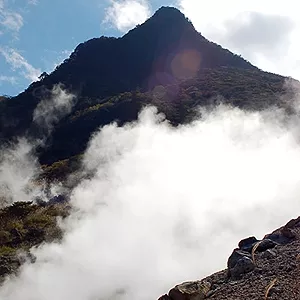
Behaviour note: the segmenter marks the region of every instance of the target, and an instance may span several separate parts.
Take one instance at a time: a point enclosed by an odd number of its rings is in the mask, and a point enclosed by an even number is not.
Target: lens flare
[[[171,69],[174,77],[181,79],[188,78],[196,76],[196,75],[200,68],[201,60],[201,56],[199,52],[195,50],[191,49],[189,50],[184,50],[184,51],[177,54],[173,59],[171,63]]]

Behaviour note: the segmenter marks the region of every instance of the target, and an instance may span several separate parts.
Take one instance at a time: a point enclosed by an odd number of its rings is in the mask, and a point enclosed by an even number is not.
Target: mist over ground
[[[33,123],[39,131],[35,140],[26,136],[18,138],[16,143],[5,146],[0,148],[0,208],[18,201],[31,201],[38,197],[43,200],[47,200],[47,196],[45,190],[45,185],[41,182],[35,182],[42,171],[41,167],[35,154],[35,150],[40,146],[44,146],[47,138],[51,135],[55,125],[65,116],[70,113],[76,101],[76,96],[66,91],[62,84],[56,84],[51,90],[45,89],[41,96],[41,100],[33,112]],[[58,187],[53,186],[55,192]]]
[[[0,289],[0,299],[11,300],[49,300],[150,299],[154,300],[182,281],[196,280],[226,267],[227,259],[240,239],[253,235],[259,238],[290,220],[300,208],[299,198],[300,194],[300,150],[296,128],[300,124],[297,116],[287,122],[283,112],[275,108],[264,112],[245,112],[239,109],[220,105],[209,111],[201,110],[201,119],[174,129],[154,107],[148,107],[141,112],[138,121],[122,127],[112,124],[106,126],[93,135],[83,159],[84,170],[93,171],[93,177],[81,181],[71,194],[72,213],[64,222],[60,221],[66,233],[61,243],[45,244],[31,251],[38,258],[34,264],[26,263],[18,276],[8,278]]]

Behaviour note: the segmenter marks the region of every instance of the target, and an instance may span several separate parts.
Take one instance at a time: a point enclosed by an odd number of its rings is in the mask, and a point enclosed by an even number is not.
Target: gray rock
[[[207,281],[195,281],[193,282],[186,282],[176,286],[172,289],[171,289],[169,293],[169,297],[173,300],[204,300],[206,297],[211,288],[211,283]]]
[[[275,257],[276,257],[276,252],[274,250],[268,249],[264,252],[263,251],[262,258],[267,259],[271,259]]]
[[[258,241],[254,236],[250,237],[249,237],[240,241],[238,245],[240,249],[244,251],[251,252],[253,247]]]
[[[254,263],[253,263],[251,255],[249,252],[238,249],[235,249],[229,258],[227,263],[228,271],[228,276],[234,279],[238,279],[244,274],[252,271],[255,267]]]
[[[274,241],[270,239],[263,239],[258,246],[256,250],[256,252],[263,252],[269,249],[271,249],[275,247],[275,246],[279,244]]]
[[[230,269],[230,277],[233,279],[240,279],[242,276],[243,275],[252,271],[255,269],[255,266],[252,260],[249,258],[245,256],[240,259],[239,259],[234,267]]]
[[[244,257],[248,257],[250,259],[252,258],[250,253],[249,252],[238,249],[235,249],[229,258],[227,262],[227,266],[229,270],[230,269],[234,267],[238,261],[240,259]]]

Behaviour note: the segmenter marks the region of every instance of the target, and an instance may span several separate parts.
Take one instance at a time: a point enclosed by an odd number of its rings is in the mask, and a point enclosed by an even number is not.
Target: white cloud
[[[258,0],[248,1],[231,0],[225,1],[213,0],[208,3],[203,1],[195,0],[179,0],[178,5],[199,31],[207,38],[241,55],[259,67],[265,70],[291,76],[300,79],[300,65],[298,55],[300,48],[299,36],[300,32],[300,21],[298,17],[297,1],[289,1],[285,6],[282,1],[276,0],[271,2]]]
[[[13,11],[6,7],[5,2],[4,0],[0,0],[0,24],[3,28],[4,30],[8,30],[13,32],[16,33],[23,27],[24,23],[23,18],[21,14],[15,11]]]
[[[23,27],[24,21],[23,23],[23,18],[19,13],[6,11],[2,11],[1,15],[0,16],[0,24],[1,24],[7,29],[17,32]]]
[[[19,53],[14,49],[8,48],[1,48],[0,46],[0,52],[4,57],[9,64],[11,65],[14,70],[21,70],[21,74],[25,76],[25,78],[26,78],[32,81],[37,81],[40,74],[41,74],[41,70],[35,68],[27,62],[27,60]]]
[[[232,48],[239,50],[240,52],[247,53],[247,57],[255,57],[255,54],[259,53],[266,57],[279,57],[285,54],[286,47],[290,42],[290,33],[292,32],[294,25],[291,19],[285,16],[275,15],[268,15],[256,12],[245,12],[238,15],[236,19],[230,20],[224,23],[226,32],[221,34],[220,35],[219,39],[230,44]]]
[[[37,5],[39,2],[39,0],[28,0],[28,4],[33,5]]]
[[[106,16],[104,22],[110,23],[120,31],[125,32],[135,26],[142,23],[150,16],[151,12],[150,3],[146,0],[111,0],[111,5],[107,8],[106,12]]]
[[[0,75],[0,86],[2,82],[7,82],[11,84],[15,84],[17,81],[16,77],[12,76],[10,76]]]

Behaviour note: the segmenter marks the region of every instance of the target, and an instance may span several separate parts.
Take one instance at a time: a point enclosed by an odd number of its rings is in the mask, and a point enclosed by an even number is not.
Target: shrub
[[[2,256],[15,255],[16,251],[16,249],[11,247],[5,246],[1,246],[0,249],[0,256]]]

